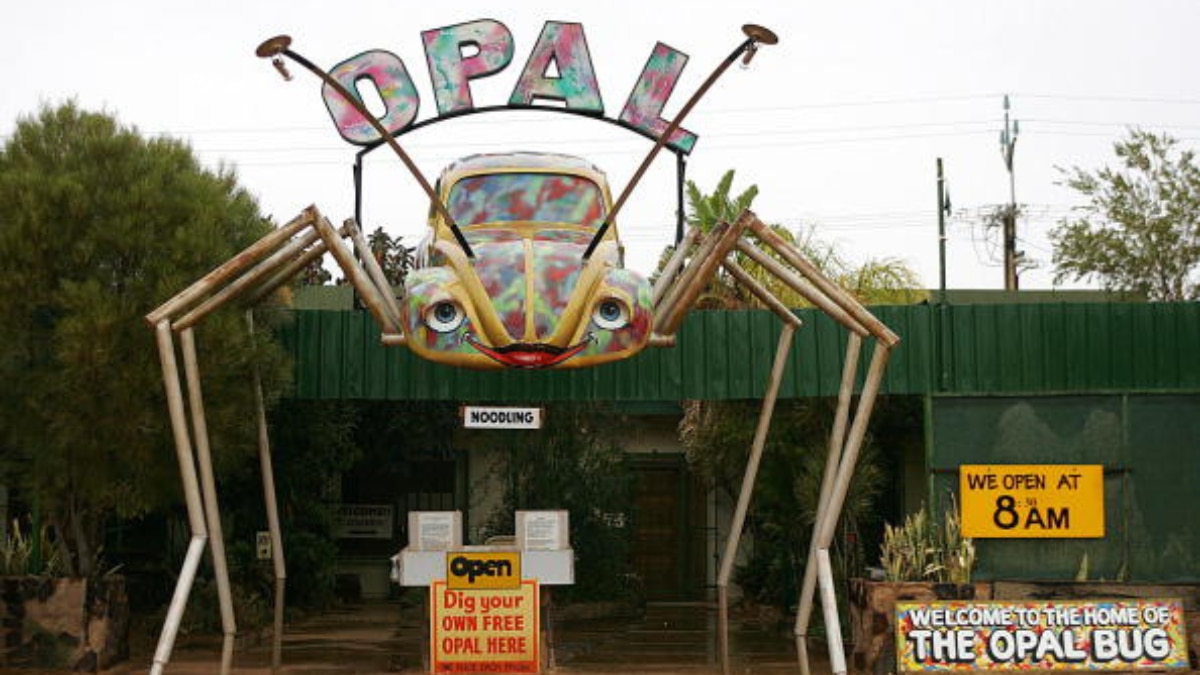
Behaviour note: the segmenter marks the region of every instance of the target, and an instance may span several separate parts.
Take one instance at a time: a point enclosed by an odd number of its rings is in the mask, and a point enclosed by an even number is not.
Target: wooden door
[[[634,509],[633,566],[641,581],[648,601],[681,601],[699,599],[704,587],[703,543],[704,523],[703,492],[698,489],[681,455],[676,457],[639,460],[635,464],[638,477]]]

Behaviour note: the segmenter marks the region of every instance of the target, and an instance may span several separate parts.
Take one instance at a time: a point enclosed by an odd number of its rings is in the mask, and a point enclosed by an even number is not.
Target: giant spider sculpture
[[[291,49],[286,35],[265,41],[257,51],[287,75],[283,57],[303,65],[341,95],[409,167],[431,200],[431,236],[400,292],[389,284],[353,218],[337,229],[312,206],[149,313],[146,321],[155,329],[192,536],[150,670],[160,674],[168,662],[203,551],[210,545],[225,638],[220,671],[229,672],[236,632],[195,347],[194,328],[211,312],[235,300],[247,308],[294,278],[298,272],[329,252],[378,324],[385,344],[408,347],[423,358],[458,366],[478,368],[579,368],[630,357],[649,347],[670,347],[690,308],[722,267],[784,323],[718,576],[719,650],[724,671],[729,672],[727,589],[785,365],[800,319],[772,293],[735,262],[741,253],[848,330],[848,346],[820,498],[820,507],[800,597],[794,636],[801,668],[808,672],[807,631],[818,585],[834,673],[846,672],[828,551],[889,356],[899,338],[750,211],[705,233],[693,228],[679,243],[654,285],[622,266],[615,217],[639,178],[697,100],[733,61],[750,59],[760,44],[773,44],[777,37],[764,27],[747,25],[745,41],[722,62],[661,135],[628,186],[613,203],[601,172],[587,162],[567,156],[523,153],[470,157],[448,167],[435,187],[429,185],[394,138],[351,92]],[[260,396],[258,414],[260,453],[276,581],[273,668],[280,665],[285,568],[274,491],[267,426]],[[876,345],[856,404],[852,407],[863,339],[873,339]],[[183,382],[177,360],[180,351],[184,360]]]

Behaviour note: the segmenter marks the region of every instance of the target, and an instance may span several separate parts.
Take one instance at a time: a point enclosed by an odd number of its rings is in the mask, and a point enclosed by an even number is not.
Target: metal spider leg
[[[238,299],[250,308],[328,250],[333,252],[385,331],[399,332],[399,313],[375,280],[384,278],[368,251],[361,266],[349,256],[340,238],[362,239],[351,222],[338,234],[313,206],[296,218],[262,238],[148,314],[146,320],[155,329],[172,430],[192,536],[156,649],[150,673],[160,674],[170,657],[205,545],[210,545],[224,635],[220,673],[230,672],[236,626],[228,574],[195,341],[194,327],[212,312]],[[262,396],[255,373],[260,463],[263,470],[264,491],[276,578],[275,637],[272,666],[277,669],[280,661],[283,597],[286,575]],[[179,334],[185,372],[181,378],[174,335]],[[252,317],[247,309],[248,328],[253,332]]]
[[[846,328],[850,334],[818,510],[795,631],[801,670],[808,673],[806,634],[814,588],[820,582],[833,672],[842,674],[846,670],[828,551],[891,350],[900,339],[853,297],[821,273],[801,252],[762,223],[752,212],[746,211],[731,225],[720,223],[705,237],[693,228],[668,262],[654,289],[656,316],[654,344],[670,344],[685,315],[721,266],[785,323],[763,401],[759,421],[718,575],[719,625],[719,646],[724,673],[730,673],[727,609],[727,588],[778,392],[778,385],[799,320],[776,296],[736,264],[731,255],[734,251],[744,254],[789,288]],[[862,342],[867,337],[876,339],[873,358],[852,419],[850,413]]]

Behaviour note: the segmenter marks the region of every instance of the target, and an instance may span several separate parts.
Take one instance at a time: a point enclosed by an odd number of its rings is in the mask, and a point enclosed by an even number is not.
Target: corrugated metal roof
[[[1055,304],[912,306],[875,307],[871,310],[903,339],[890,362],[882,392],[893,394],[955,393],[970,394],[1102,391],[1200,391],[1200,305],[1193,303],[1147,303]],[[688,316],[674,348],[649,349],[626,361],[582,370],[482,372],[437,365],[417,358],[404,348],[381,346],[377,327],[364,312],[297,310],[284,332],[295,359],[295,398],[488,401],[501,402],[562,400],[675,401],[686,399],[744,399],[762,396],[780,332],[779,320],[766,311],[697,311]],[[797,333],[780,394],[787,398],[837,395],[847,337],[845,331],[816,310],[796,310],[807,325]],[[859,371],[865,371],[869,348]]]

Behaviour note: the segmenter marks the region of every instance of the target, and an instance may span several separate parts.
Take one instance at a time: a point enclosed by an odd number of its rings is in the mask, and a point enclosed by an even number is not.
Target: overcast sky
[[[1042,267],[1022,274],[1021,288],[1051,288],[1049,230],[1079,199],[1059,184],[1058,166],[1114,164],[1112,145],[1132,126],[1169,133],[1193,148],[1200,137],[1200,3],[1190,0],[965,0],[861,2],[660,1],[550,2],[405,1],[209,0],[202,3],[40,0],[7,7],[0,23],[0,60],[5,90],[0,99],[0,137],[9,137],[19,116],[72,98],[85,108],[106,111],[147,134],[186,138],[206,164],[231,166],[267,212],[283,222],[313,202],[336,222],[354,213],[350,166],[357,148],[338,137],[322,102],[318,80],[303,71],[286,84],[253,50],[263,39],[283,32],[293,36],[293,49],[326,68],[368,49],[390,50],[404,60],[421,96],[420,120],[436,115],[420,31],[488,17],[504,23],[514,36],[515,55],[508,69],[471,85],[476,105],[504,104],[546,20],[583,23],[608,117],[617,117],[655,42],[661,41],[691,56],[666,113],[673,114],[720,61],[742,41],[741,24],[762,23],[780,34],[780,44],[763,50],[748,69],[731,68],[684,124],[700,137],[687,174],[707,191],[726,169],[737,169],[737,190],[756,183],[761,192],[754,208],[765,221],[814,230],[854,261],[894,256],[910,264],[930,288],[938,283],[935,159],[943,157],[954,211],[948,226],[948,279],[951,288],[1002,288],[998,236],[982,227],[980,214],[1009,199],[1009,183],[998,147],[1006,92],[1021,126],[1015,153],[1016,197],[1028,214],[1019,224],[1020,247]],[[619,191],[650,147],[649,141],[609,124],[560,115],[514,112],[461,118],[419,130],[401,139],[431,180],[450,159],[475,152],[550,150],[583,155],[606,170]],[[631,266],[646,273],[674,232],[674,162],[664,153],[620,220]],[[415,244],[428,206],[395,159],[382,149],[368,158],[364,229],[381,226]]]

